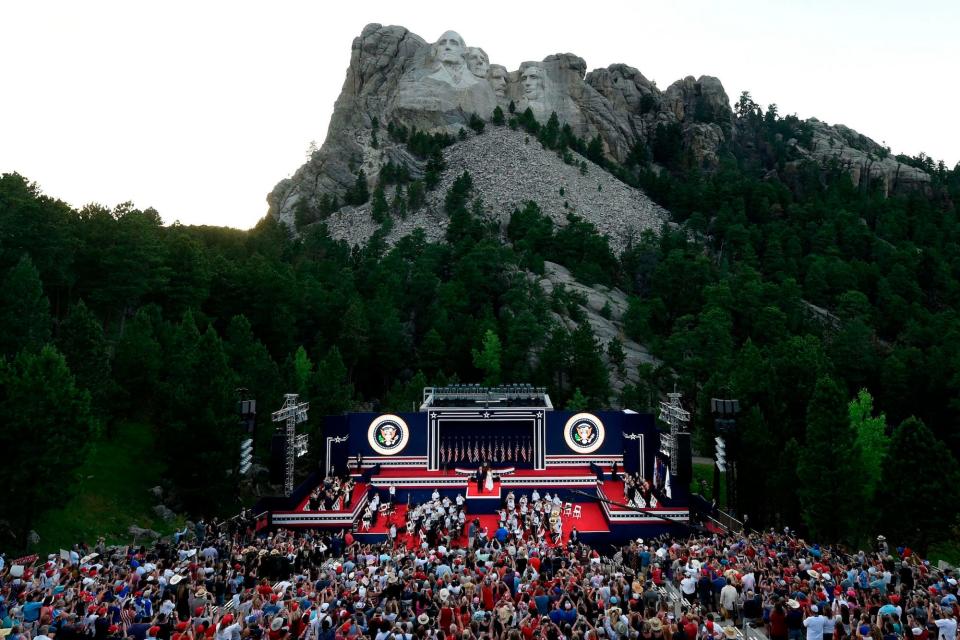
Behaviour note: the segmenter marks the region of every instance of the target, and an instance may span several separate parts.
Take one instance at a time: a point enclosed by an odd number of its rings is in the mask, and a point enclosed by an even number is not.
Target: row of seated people
[[[335,511],[346,510],[350,509],[355,481],[349,476],[342,478],[329,476],[324,479],[323,483],[312,492],[305,507],[305,511]]]

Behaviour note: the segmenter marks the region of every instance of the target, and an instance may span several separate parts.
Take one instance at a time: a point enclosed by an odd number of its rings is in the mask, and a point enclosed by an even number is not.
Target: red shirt
[[[446,606],[440,609],[439,624],[441,630],[445,633],[449,631],[449,628],[453,621],[454,610],[448,606]]]
[[[528,622],[521,626],[520,630],[525,639],[526,640],[532,640],[534,632],[538,625],[538,618],[532,615]]]
[[[494,597],[493,590],[490,585],[483,585],[481,592],[481,600],[486,611],[492,611],[494,606]]]
[[[786,624],[786,617],[784,613],[775,610],[770,613],[770,625],[771,635],[775,638],[784,637],[788,635],[788,630]]]

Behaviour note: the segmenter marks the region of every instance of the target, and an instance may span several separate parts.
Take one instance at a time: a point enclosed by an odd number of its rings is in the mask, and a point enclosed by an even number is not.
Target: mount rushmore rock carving
[[[292,227],[297,207],[314,207],[322,195],[343,197],[362,168],[372,188],[381,168],[388,162],[407,167],[414,178],[423,174],[423,163],[402,146],[374,135],[376,126],[395,123],[425,131],[457,134],[474,114],[487,121],[497,106],[506,111],[512,102],[518,114],[528,109],[544,124],[553,113],[578,136],[588,140],[600,136],[605,155],[623,163],[638,143],[649,145],[666,126],[679,133],[685,153],[707,171],[717,167],[724,143],[737,133],[729,97],[717,77],[681,78],[663,91],[636,69],[620,63],[588,72],[585,60],[571,53],[562,53],[523,63],[514,72],[492,62],[484,49],[471,45],[456,31],[446,31],[431,43],[402,27],[369,24],[353,42],[350,65],[323,144],[293,176],[280,182],[267,197],[271,214]],[[835,160],[847,168],[854,180],[881,180],[887,191],[928,182],[929,175],[878,152],[881,146],[849,129],[812,120],[815,144],[801,152],[804,157],[823,162]],[[854,146],[851,133],[866,141]]]

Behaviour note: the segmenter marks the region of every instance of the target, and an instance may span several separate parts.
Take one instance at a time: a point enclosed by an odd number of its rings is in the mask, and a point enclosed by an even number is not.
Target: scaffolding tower
[[[285,400],[283,406],[277,411],[272,414],[272,422],[285,422],[285,467],[284,490],[286,496],[290,496],[293,492],[294,486],[295,459],[307,452],[308,444],[307,435],[296,436],[296,425],[306,421],[309,403],[299,402],[298,394],[285,394]]]
[[[659,419],[669,426],[669,434],[660,434],[661,445],[660,450],[670,458],[670,472],[677,476],[679,467],[679,457],[678,434],[687,431],[690,418],[690,413],[682,408],[680,401],[682,394],[676,391],[668,394],[669,401],[660,401],[660,410]]]

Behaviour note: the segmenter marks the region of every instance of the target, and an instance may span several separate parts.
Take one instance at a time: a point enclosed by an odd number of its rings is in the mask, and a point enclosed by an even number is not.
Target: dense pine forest
[[[579,153],[644,191],[672,212],[676,226],[640,238],[619,256],[589,222],[575,217],[559,229],[532,202],[515,212],[505,231],[487,220],[468,173],[459,177],[446,195],[447,243],[427,243],[418,232],[389,247],[383,240],[391,213],[380,207],[385,228],[363,249],[332,241],[322,222],[303,225],[296,236],[268,217],[250,231],[163,224],[159,212],[126,206],[73,209],[17,173],[0,177],[0,447],[9,462],[1,467],[0,548],[23,547],[29,531],[82,490],[87,459],[129,441],[133,460],[162,466],[165,487],[186,514],[226,513],[237,508],[237,388],[246,388],[260,406],[256,452],[265,459],[272,426],[266,414],[279,407],[284,392],[297,392],[311,402],[310,430],[320,433],[323,415],[359,408],[408,412],[425,385],[459,381],[527,381],[548,387],[556,405],[574,407],[627,406],[641,410],[675,387],[684,393],[704,456],[713,442],[710,397],[738,397],[743,405],[732,453],[741,462],[737,490],[741,509],[755,524],[803,526],[823,539],[855,540],[878,527],[921,548],[956,537],[954,505],[960,500],[960,224],[960,165],[951,169],[926,157],[900,158],[932,175],[928,190],[886,195],[878,188],[855,188],[843,166],[800,163],[784,140],[809,135],[805,123],[742,98],[720,168],[706,173],[692,163],[674,132],[663,129],[651,145],[638,147],[624,166],[608,161],[594,146],[557,136],[555,123],[518,122],[561,154]],[[612,397],[604,353],[616,354],[616,345],[600,344],[585,321],[571,331],[554,321],[555,314],[579,320],[579,300],[561,290],[547,296],[529,276],[542,270],[544,259],[564,265],[582,282],[620,287],[631,296],[624,333],[648,347],[664,364],[643,369],[621,397]]]

